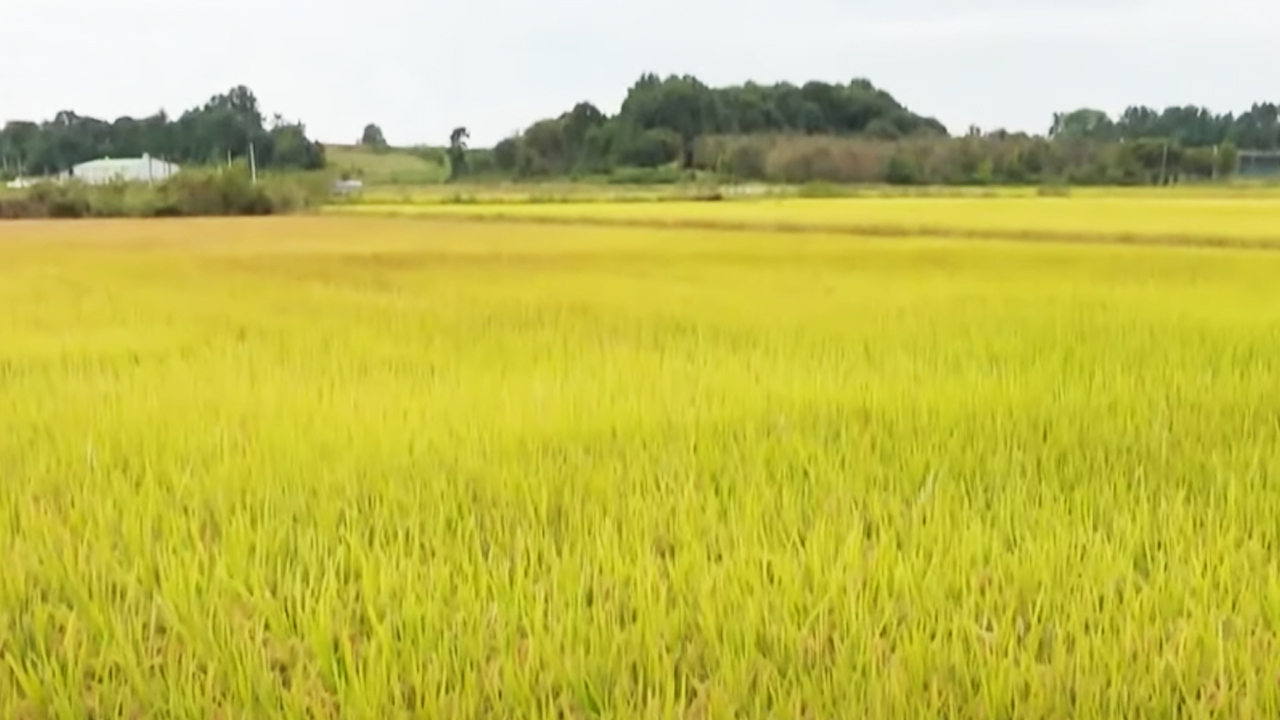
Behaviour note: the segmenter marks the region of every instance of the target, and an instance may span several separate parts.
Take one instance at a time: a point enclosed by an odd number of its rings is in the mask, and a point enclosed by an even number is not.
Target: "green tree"
[[[32,156],[36,151],[36,144],[40,137],[41,130],[37,123],[20,121],[7,122],[0,132],[0,154],[3,158],[3,165],[14,175],[24,174],[28,167]]]
[[[1096,140],[1112,140],[1116,134],[1115,124],[1105,112],[1095,109],[1083,108],[1067,113],[1055,113],[1052,126],[1049,132],[1049,136],[1055,138],[1082,138]]]
[[[621,164],[635,167],[654,168],[680,161],[685,151],[685,139],[673,129],[659,127],[630,134],[618,149],[618,158]]]
[[[495,145],[493,152],[495,165],[499,171],[511,173],[516,171],[519,165],[522,148],[521,137],[513,136],[504,139]]]
[[[1280,107],[1271,103],[1253,104],[1250,110],[1235,118],[1228,138],[1234,145],[1242,149],[1257,150],[1280,150]]]
[[[182,163],[226,163],[228,158],[246,159],[251,144],[257,152],[260,166],[296,167],[311,168],[323,162],[323,152],[319,145],[305,138],[305,129],[299,124],[289,124],[278,120],[272,129],[266,127],[256,96],[247,88],[241,86],[210,98],[204,105],[187,111],[174,121],[163,112],[139,119],[124,117],[108,122],[64,110],[44,123],[22,122],[8,123],[0,134],[0,165],[12,164],[31,174],[44,174],[67,170],[78,163],[106,156],[127,157],[148,154]],[[285,145],[284,152],[272,152],[277,141]]]
[[[1218,147],[1215,162],[1215,167],[1216,173],[1219,178],[1226,178],[1235,174],[1238,168],[1239,158],[1239,151],[1234,143],[1227,141]]]
[[[470,135],[466,127],[458,127],[451,131],[447,153],[450,165],[450,180],[456,180],[462,178],[468,173],[467,154],[467,145]]]
[[[379,150],[386,149],[388,145],[382,130],[377,124],[369,124],[364,128],[359,145]]]
[[[276,167],[309,170],[322,169],[325,165],[324,147],[320,143],[311,141],[307,138],[305,126],[301,123],[290,123],[278,117],[268,136],[268,142],[264,143],[264,155],[267,165]]]
[[[652,75],[645,75],[632,87],[622,105],[621,116],[638,131],[667,130],[681,137],[683,165],[691,160],[693,141],[699,136],[723,131],[726,127],[718,99],[712,90],[692,76],[672,77],[662,80]],[[655,147],[652,142],[660,137],[656,135],[638,142]]]
[[[1216,172],[1216,162],[1215,147],[1192,147],[1186,149],[1181,158],[1177,170],[1179,175],[1186,178],[1201,180],[1207,180],[1213,178]]]

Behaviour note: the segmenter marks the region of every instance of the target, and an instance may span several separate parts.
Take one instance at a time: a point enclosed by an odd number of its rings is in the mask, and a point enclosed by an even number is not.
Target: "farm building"
[[[107,158],[84,163],[74,167],[72,173],[75,179],[88,184],[102,184],[116,181],[135,182],[157,182],[169,178],[180,170],[179,166],[145,155],[140,158],[114,159]]]
[[[347,179],[336,181],[332,188],[334,193],[341,195],[345,195],[356,194],[363,190],[364,184],[362,180]]]
[[[1238,175],[1246,177],[1280,176],[1280,152],[1274,151],[1250,151],[1246,150],[1239,153]]]

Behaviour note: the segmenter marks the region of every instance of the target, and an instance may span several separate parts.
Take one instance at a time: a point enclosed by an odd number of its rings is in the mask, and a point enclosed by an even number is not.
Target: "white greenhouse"
[[[144,182],[151,183],[163,181],[179,172],[179,166],[145,155],[140,158],[114,159],[107,158],[84,163],[74,167],[72,173],[75,179],[88,184],[102,184],[119,181],[130,182]]]

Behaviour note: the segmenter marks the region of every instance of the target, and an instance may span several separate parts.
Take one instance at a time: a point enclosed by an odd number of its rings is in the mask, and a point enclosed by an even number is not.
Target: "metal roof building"
[[[84,163],[73,167],[72,175],[75,179],[88,184],[101,184],[119,181],[130,182],[160,182],[179,172],[179,166],[145,155],[140,158],[114,159],[107,158]]]
[[[1237,174],[1246,177],[1280,176],[1280,151],[1257,151],[1243,150],[1239,152]]]

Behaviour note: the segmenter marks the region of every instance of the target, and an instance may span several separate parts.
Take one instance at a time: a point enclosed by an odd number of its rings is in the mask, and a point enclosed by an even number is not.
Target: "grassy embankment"
[[[328,171],[339,176],[344,175],[361,180],[371,186],[429,186],[445,182],[450,174],[446,163],[436,163],[422,157],[407,149],[391,148],[381,151],[359,146],[326,145],[325,149]]]

